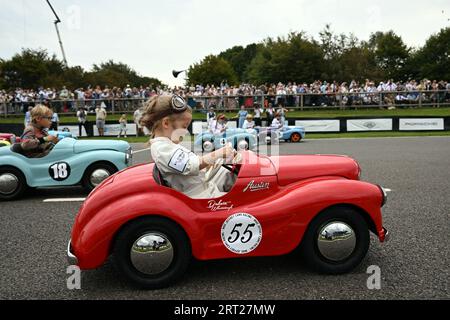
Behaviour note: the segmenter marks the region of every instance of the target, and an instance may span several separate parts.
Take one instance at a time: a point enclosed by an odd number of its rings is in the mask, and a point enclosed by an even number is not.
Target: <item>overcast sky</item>
[[[450,0],[344,0],[228,0],[224,1],[204,0],[99,0],[95,1],[81,0],[50,0],[63,22],[59,25],[69,65],[79,65],[89,70],[92,66],[111,59],[128,64],[142,75],[156,77],[170,85],[183,84],[183,79],[173,79],[171,70],[188,68],[191,64],[198,62],[208,54],[216,54],[235,45],[245,45],[263,40],[268,37],[285,36],[291,31],[304,31],[316,38],[327,22],[331,24],[333,30],[338,33],[353,33],[360,39],[367,40],[372,32],[394,30],[410,46],[422,46],[430,35],[450,25]],[[0,0],[0,57],[6,59],[26,48],[44,48],[62,58],[53,23],[54,17],[45,0]]]

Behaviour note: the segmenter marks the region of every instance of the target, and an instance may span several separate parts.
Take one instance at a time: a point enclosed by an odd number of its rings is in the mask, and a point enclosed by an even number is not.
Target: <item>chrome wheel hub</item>
[[[335,221],[327,224],[319,231],[317,242],[318,248],[321,254],[327,259],[334,261],[341,261],[349,257],[353,252],[356,246],[356,238],[354,230],[347,224],[343,222]]]
[[[173,260],[174,254],[173,246],[166,236],[160,233],[147,233],[135,241],[131,249],[130,256],[132,265],[140,272],[149,275],[156,275],[166,270],[171,264]]]
[[[239,141],[237,147],[238,150],[248,150],[249,146],[250,145],[246,142],[248,141],[243,140],[241,141]]]
[[[203,150],[207,152],[210,152],[214,150],[214,146],[212,142],[208,141],[204,141],[206,142],[203,142]]]
[[[95,169],[91,174],[90,179],[90,183],[95,187],[97,186],[103,181],[110,176],[110,172],[108,170],[104,169]]]
[[[13,174],[9,173],[5,173],[0,175],[0,193],[3,194],[8,195],[14,193],[17,189],[19,185],[19,181],[17,177]]]

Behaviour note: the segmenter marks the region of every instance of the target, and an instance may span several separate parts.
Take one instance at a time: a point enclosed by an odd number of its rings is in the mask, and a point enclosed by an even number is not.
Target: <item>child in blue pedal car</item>
[[[36,105],[31,111],[31,121],[30,125],[26,127],[21,137],[22,141],[21,144],[22,154],[30,158],[40,158],[46,156],[51,150],[52,146],[58,142],[58,138],[47,133],[48,128],[50,128],[53,113],[49,108],[43,105]]]

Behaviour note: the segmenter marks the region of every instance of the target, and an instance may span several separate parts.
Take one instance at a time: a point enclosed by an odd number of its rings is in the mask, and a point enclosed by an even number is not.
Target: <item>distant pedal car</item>
[[[219,135],[215,135],[209,132],[210,131],[205,131],[198,135],[195,141],[195,147],[207,152],[213,151],[219,149],[223,147],[229,143],[237,150],[252,150],[256,148],[258,141],[257,135],[257,131],[253,129],[242,129],[239,128],[235,129],[227,129],[224,133]]]
[[[0,133],[0,142],[3,141],[7,141],[11,144],[18,143],[20,143],[21,139],[15,135],[11,133]]]
[[[55,145],[49,154],[41,158],[29,158],[20,153],[21,149],[20,144],[15,144],[10,147],[0,147],[0,200],[11,200],[20,198],[27,187],[38,187],[71,186],[81,184],[87,191],[91,191],[105,179],[118,171],[131,165],[132,155],[130,145],[124,141],[99,141],[93,140],[81,141],[70,138],[64,138]]]
[[[52,130],[47,132],[49,133],[47,134],[58,137],[59,140],[61,140],[65,138],[74,138],[71,132],[69,131],[54,131]]]
[[[316,271],[333,274],[349,272],[358,266],[368,251],[371,231],[383,242],[387,239],[388,234],[382,223],[381,207],[385,204],[387,196],[384,188],[360,180],[360,167],[356,161],[346,156],[307,155],[270,157],[257,155],[249,151],[240,152],[241,159],[235,159],[232,166],[224,166],[238,177],[231,191],[222,197],[214,199],[193,199],[169,187],[154,164],[143,164],[122,171],[106,180],[89,195],[77,214],[67,249],[68,262],[84,270],[98,268],[112,255],[117,266],[124,276],[139,287],[154,289],[170,285],[184,274],[192,256],[200,260],[284,255],[300,247],[303,258]],[[214,176],[222,166],[210,166],[205,176],[207,180]]]
[[[305,128],[298,126],[285,126],[278,130],[270,127],[264,128],[258,128],[258,137],[261,142],[272,143],[276,143],[280,141],[292,142],[297,143],[302,141],[305,137]]]

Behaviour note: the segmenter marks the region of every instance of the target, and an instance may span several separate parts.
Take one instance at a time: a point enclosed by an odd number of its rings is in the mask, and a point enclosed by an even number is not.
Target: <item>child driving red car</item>
[[[204,169],[215,164],[218,159],[226,159],[231,160],[237,152],[231,147],[227,146],[204,156],[199,156],[179,144],[188,132],[187,128],[192,120],[192,110],[180,96],[174,95],[167,96],[156,96],[152,98],[145,104],[142,117],[140,122],[151,132],[151,153],[156,165],[164,179],[172,188],[181,192],[192,198],[200,199],[220,197],[229,191],[235,182],[235,175],[222,167],[213,178],[206,182]]]

